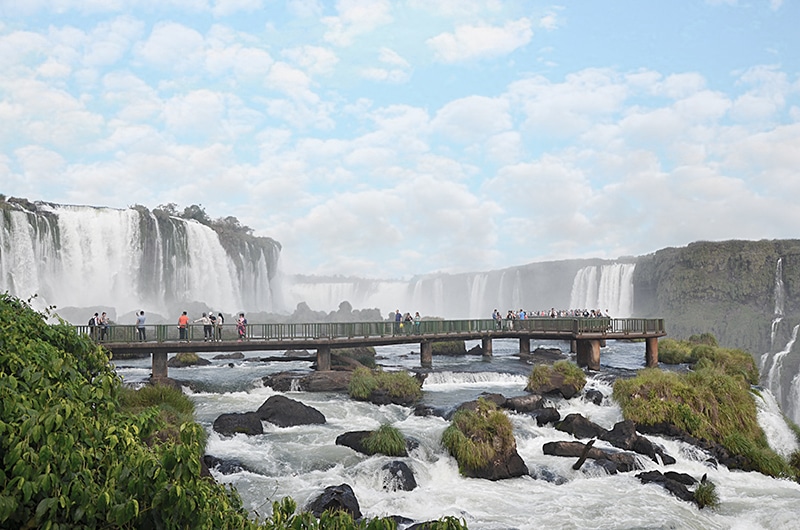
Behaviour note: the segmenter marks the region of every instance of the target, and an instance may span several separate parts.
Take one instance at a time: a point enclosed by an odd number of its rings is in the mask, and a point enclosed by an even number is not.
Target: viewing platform
[[[666,335],[664,319],[560,318],[538,317],[520,320],[503,320],[501,325],[490,319],[462,320],[425,320],[418,323],[399,323],[391,321],[332,323],[283,323],[247,325],[244,339],[239,341],[235,325],[225,325],[220,329],[214,328],[214,337],[221,331],[221,339],[205,341],[203,326],[194,324],[187,327],[188,340],[181,340],[176,324],[149,325],[144,328],[148,341],[139,341],[136,325],[109,325],[103,334],[99,327],[76,326],[79,332],[90,335],[115,355],[153,355],[153,377],[167,377],[167,353],[190,352],[217,352],[295,350],[316,350],[316,370],[331,370],[331,349],[415,343],[420,344],[420,363],[423,368],[432,368],[432,343],[459,340],[480,340],[484,356],[491,356],[493,339],[518,339],[521,353],[530,353],[530,340],[557,340],[570,341],[572,352],[576,353],[578,365],[596,371],[600,369],[600,348],[608,340],[643,340],[645,345],[645,365],[654,368],[658,365],[658,338]]]

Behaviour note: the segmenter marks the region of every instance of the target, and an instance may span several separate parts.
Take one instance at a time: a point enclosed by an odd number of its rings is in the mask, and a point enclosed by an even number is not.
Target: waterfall
[[[775,303],[774,308],[774,317],[771,324],[770,345],[770,350],[774,349],[774,342],[778,327],[784,315],[785,295],[785,291],[783,282],[782,265],[782,258],[778,258],[776,266],[774,292],[774,299]]]
[[[790,353],[797,338],[798,331],[800,325],[796,325],[793,329],[791,337],[784,349],[771,356],[769,353],[763,355],[761,361],[762,366],[761,370],[762,378],[765,378],[765,385],[773,394],[778,399],[783,399],[781,376],[784,358]],[[766,370],[766,378],[764,375]]]
[[[112,307],[118,314],[141,310],[169,317],[188,303],[199,302],[226,313],[241,311],[271,311],[282,308],[273,279],[276,273],[279,245],[269,239],[233,236],[223,242],[213,229],[194,221],[154,214],[141,207],[121,209],[30,203],[24,206],[16,202],[3,203],[0,220],[0,288],[24,299],[37,294],[37,304],[69,308]]]
[[[607,265],[582,267],[576,274],[573,283],[570,300],[570,309],[593,309],[608,310],[612,317],[624,318],[632,316],[633,306],[633,275],[635,264],[621,263],[616,263]]]

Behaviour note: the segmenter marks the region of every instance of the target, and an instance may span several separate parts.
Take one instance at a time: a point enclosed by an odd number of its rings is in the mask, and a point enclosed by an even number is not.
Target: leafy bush
[[[398,429],[388,424],[383,424],[377,430],[372,432],[363,439],[362,443],[370,452],[383,454],[389,456],[402,456],[406,455],[406,442],[404,437]]]
[[[667,364],[679,364],[691,362],[691,346],[688,342],[667,338],[658,340],[658,354],[659,362]]]
[[[475,470],[484,468],[491,463],[500,450],[515,444],[512,425],[506,414],[498,408],[493,402],[480,398],[476,410],[462,409],[455,413],[450,424],[443,433],[442,438],[443,445],[458,462],[460,470],[469,469]]]
[[[157,431],[161,423],[157,409],[150,407],[135,415],[120,409],[121,381],[111,368],[107,352],[67,324],[51,326],[27,304],[6,294],[0,296],[0,452],[3,456],[3,467],[0,473],[0,528],[112,527],[147,528],[247,528],[256,527],[234,491],[200,476],[205,431],[195,422],[181,424],[176,440],[147,446],[142,439]]]

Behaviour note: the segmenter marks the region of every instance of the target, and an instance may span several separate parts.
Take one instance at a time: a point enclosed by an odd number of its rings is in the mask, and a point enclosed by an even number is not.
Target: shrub
[[[659,362],[667,364],[679,364],[691,362],[691,345],[685,341],[680,341],[673,339],[665,338],[659,340],[658,354]]]
[[[564,380],[564,384],[573,386],[580,390],[586,385],[586,376],[582,369],[575,364],[565,360],[561,360],[554,363],[552,366],[541,364],[535,366],[529,375],[526,390],[531,391],[549,384],[554,373],[560,374]]]
[[[390,456],[402,456],[406,455],[406,442],[404,437],[398,429],[388,424],[384,424],[363,439],[362,444],[372,453],[378,453]]]

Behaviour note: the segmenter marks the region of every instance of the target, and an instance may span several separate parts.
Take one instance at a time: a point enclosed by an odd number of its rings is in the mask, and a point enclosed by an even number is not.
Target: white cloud
[[[486,25],[470,26],[465,25],[457,27],[453,33],[442,33],[425,41],[435,54],[437,59],[443,62],[450,63],[507,55],[529,43],[533,35],[530,19],[525,18],[508,22],[502,27]]]
[[[434,131],[456,141],[464,143],[473,143],[493,134],[510,128],[512,124],[509,112],[509,101],[479,96],[471,96],[450,102],[438,111],[432,123]]]
[[[157,23],[146,41],[142,42],[136,46],[136,55],[147,64],[162,69],[185,72],[196,72],[202,66],[205,45],[203,37],[197,30],[175,22]]]
[[[332,73],[339,62],[340,61],[335,52],[327,48],[316,46],[307,45],[300,47],[287,49],[282,51],[283,56],[287,57],[310,73],[316,75],[328,75]]]
[[[212,11],[215,16],[220,17],[224,17],[243,12],[250,13],[263,9],[263,0],[213,0],[213,6]]]
[[[348,46],[353,43],[354,39],[362,35],[367,34],[382,26],[392,22],[392,4],[387,0],[338,0],[336,6],[338,16],[332,17],[323,17],[322,21],[328,29],[324,36],[325,40],[339,46]]]

